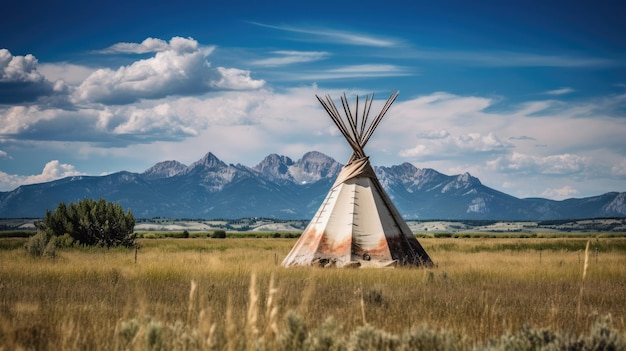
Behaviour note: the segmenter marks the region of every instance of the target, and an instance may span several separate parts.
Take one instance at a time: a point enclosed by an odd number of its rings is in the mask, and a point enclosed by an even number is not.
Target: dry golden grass
[[[20,249],[0,250],[0,341],[0,349],[27,348],[74,349],[138,349],[138,334],[146,340],[159,337],[156,333],[166,322],[170,332],[193,341],[190,332],[203,333],[202,346],[220,343],[234,350],[255,348],[249,340],[275,340],[289,311],[296,311],[311,328],[319,326],[331,315],[345,331],[351,331],[365,323],[392,333],[401,333],[413,326],[427,325],[452,331],[477,344],[529,325],[578,334],[587,330],[598,317],[612,315],[615,328],[625,332],[626,300],[626,238],[591,239],[586,271],[584,273],[586,238],[495,239],[423,238],[421,242],[438,266],[432,269],[360,269],[284,268],[279,265],[296,239],[163,239],[142,241],[136,262],[133,250],[79,249],[61,250],[56,259],[33,259]],[[124,341],[124,333],[131,333],[132,339]]]

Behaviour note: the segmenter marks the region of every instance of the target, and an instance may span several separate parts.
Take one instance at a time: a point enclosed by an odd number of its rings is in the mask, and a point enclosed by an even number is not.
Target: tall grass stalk
[[[259,332],[257,324],[258,323],[259,299],[258,294],[256,290],[256,274],[252,273],[250,277],[249,296],[248,308],[247,315],[246,323],[247,345],[248,350],[254,350],[256,347],[256,341],[258,337]]]
[[[227,350],[232,351],[238,350],[237,341],[240,339],[238,335],[237,329],[237,325],[233,317],[233,312],[232,299],[228,296],[225,315],[226,333],[226,346]]]
[[[588,240],[585,248],[584,259],[581,282],[580,287],[580,292],[579,292],[577,308],[576,319],[578,321],[580,320],[581,314],[584,287],[585,279],[586,278],[589,261],[589,251],[590,241]]]
[[[365,310],[365,303],[363,295],[363,290],[361,287],[358,291],[360,299],[359,300],[361,309],[361,313],[363,325],[366,325],[367,323],[366,315]]]
[[[278,290],[275,286],[274,273],[272,273],[270,277],[266,307],[265,315],[266,325],[264,336],[264,340],[270,343],[274,341],[276,336],[278,333],[278,306],[277,301],[275,301]]]
[[[197,284],[195,280],[191,280],[190,284],[189,299],[187,313],[187,318],[186,320],[188,324],[190,324],[192,320],[194,312],[197,310]]]

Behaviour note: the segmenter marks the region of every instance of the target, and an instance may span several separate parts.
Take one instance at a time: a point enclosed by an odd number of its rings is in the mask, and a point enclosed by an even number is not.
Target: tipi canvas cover
[[[361,111],[359,108],[359,101],[357,96],[355,113],[353,116],[344,93],[341,99],[344,115],[340,114],[331,98],[327,95],[325,100],[316,96],[353,149],[353,154],[338,176],[336,181],[313,218],[283,262],[283,266],[310,265],[345,267],[407,265],[428,266],[432,265],[432,261],[413,234],[383,189],[363,149],[378,124],[397,96],[397,92],[391,95],[380,112],[372,121],[367,121],[373,98],[367,95]]]

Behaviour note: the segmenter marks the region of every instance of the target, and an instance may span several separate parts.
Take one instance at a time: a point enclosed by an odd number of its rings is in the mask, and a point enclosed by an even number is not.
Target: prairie
[[[56,258],[36,259],[28,256],[20,246],[24,239],[3,239],[0,251],[0,349],[226,349],[290,349],[294,342],[316,334],[322,340],[342,337],[356,343],[366,331],[393,344],[394,337],[412,330],[429,330],[441,346],[452,341],[450,349],[488,348],[489,343],[525,329],[546,330],[572,338],[588,334],[598,320],[609,319],[611,329],[622,341],[626,330],[626,237],[581,236],[577,237],[489,238],[484,237],[456,238],[427,237],[418,239],[436,263],[436,268],[354,269],[332,269],[311,267],[285,268],[279,265],[297,239],[283,238],[241,238],[141,239],[139,250],[82,248],[61,249]]]

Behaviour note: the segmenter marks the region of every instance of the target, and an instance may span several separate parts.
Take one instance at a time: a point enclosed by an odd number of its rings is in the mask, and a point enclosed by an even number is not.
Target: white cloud
[[[427,137],[425,142],[409,149],[400,150],[399,155],[403,157],[420,159],[425,157],[430,158],[455,158],[466,157],[470,154],[483,153],[501,153],[513,146],[509,143],[501,141],[494,133],[490,132],[485,135],[478,133],[471,133],[454,136],[442,130],[438,135]]]
[[[133,107],[129,108],[126,112],[127,118],[117,125],[110,125],[112,134],[117,135],[150,135],[154,136],[159,135],[164,139],[170,138],[177,139],[181,137],[198,135],[194,125],[187,120],[179,116],[178,112],[167,103],[163,103],[150,108],[141,109]]]
[[[165,41],[161,39],[153,38],[147,38],[141,43],[131,43],[127,42],[117,43],[109,47],[102,50],[97,50],[96,53],[106,54],[121,53],[129,53],[140,54],[165,51],[172,47]]]
[[[2,150],[0,150],[0,159],[11,159],[11,156],[6,152]]]
[[[553,55],[529,53],[509,52],[496,52],[494,53],[480,53],[471,58],[479,62],[483,62],[490,65],[499,66],[539,67],[593,67],[613,65],[618,63],[609,59],[601,58],[578,56]]]
[[[209,85],[220,90],[240,90],[257,89],[261,88],[265,85],[265,81],[252,79],[250,75],[250,71],[233,68],[227,68],[219,67],[216,69],[219,74]]]
[[[79,103],[90,102],[109,104],[126,104],[135,102],[141,99],[156,99],[174,95],[197,95],[213,90],[235,90],[258,89],[266,83],[262,80],[255,80],[250,77],[250,72],[241,69],[219,67],[213,70],[206,60],[206,53],[200,49],[197,40],[175,37],[170,40],[168,47],[157,52],[154,57],[137,61],[128,66],[123,66],[114,71],[107,68],[98,70],[89,75],[76,90],[73,96],[75,102]]]
[[[442,129],[442,130],[435,131],[437,130],[430,130],[422,132],[418,132],[417,137],[419,139],[444,139],[449,137],[450,135],[449,131],[445,130]]]
[[[5,82],[10,81],[19,82],[39,82],[45,79],[41,73],[37,71],[37,60],[33,55],[29,54],[22,56],[14,56],[6,49],[0,49],[0,81]]]
[[[400,44],[399,40],[388,38],[378,37],[361,33],[330,29],[310,28],[286,26],[279,26],[264,24],[256,22],[249,22],[259,26],[295,33],[304,34],[307,36],[303,40],[321,40],[325,42],[338,43],[346,45],[381,47],[392,47]]]
[[[352,65],[323,70],[317,70],[313,72],[309,72],[285,73],[281,75],[281,79],[286,80],[295,80],[299,81],[343,79],[356,78],[390,77],[409,76],[415,75],[416,74],[406,67],[388,64],[364,64],[360,65]]]
[[[402,128],[406,128],[405,123],[410,123],[417,130],[428,129],[433,130],[441,129],[441,125],[452,125],[456,124],[464,126],[470,124],[475,124],[477,118],[481,118],[486,115],[481,111],[493,104],[493,99],[473,96],[460,96],[444,92],[436,92],[431,94],[420,96],[394,104],[393,109],[395,115],[402,116]],[[449,131],[453,128],[447,128]],[[422,123],[414,123],[418,121]]]
[[[562,200],[573,197],[579,193],[577,190],[568,185],[555,189],[547,189],[543,192],[541,194],[542,197],[558,200]]]
[[[62,62],[58,63],[54,63],[40,64],[38,67],[40,72],[51,81],[56,81],[61,80],[69,84],[78,85],[84,81],[89,75],[95,71],[95,69],[83,66]]]
[[[611,171],[612,175],[619,177],[626,177],[626,159],[621,160],[618,164],[614,164],[611,168]]]
[[[573,88],[568,87],[565,87],[553,90],[552,90],[545,92],[545,94],[550,95],[562,95],[571,93],[575,91]]]
[[[342,74],[355,74],[359,76],[367,76],[372,74],[377,75],[381,73],[399,73],[406,74],[407,72],[406,68],[399,66],[388,64],[363,64],[361,65],[356,65],[346,66],[334,69],[327,70],[328,72]]]
[[[255,65],[268,66],[281,66],[294,64],[299,63],[304,63],[322,60],[330,56],[330,53],[323,51],[286,51],[283,50],[271,52],[278,56],[254,61],[251,63]]]
[[[582,172],[585,168],[588,161],[585,157],[569,154],[542,156],[530,155],[513,152],[512,154],[504,157],[500,157],[486,163],[489,169],[507,173],[515,173],[524,174],[537,173],[547,175],[569,175]]]
[[[157,140],[176,140],[197,134],[195,129],[198,125],[191,119],[198,116],[193,115],[189,116],[181,115],[175,109],[170,109],[167,103],[163,103],[142,107],[128,105],[118,108],[106,107],[102,109],[84,109],[69,111],[57,108],[53,109],[42,109],[35,106],[15,106],[8,109],[3,115],[0,111],[0,133],[9,136],[14,140],[66,141],[71,142],[84,141],[103,146],[121,147],[134,143],[151,142]],[[206,124],[201,126],[206,129]]]
[[[568,67],[572,68],[581,67],[602,67],[618,65],[623,65],[623,62],[615,60],[597,57],[591,57],[576,55],[559,55],[524,52],[498,51],[452,51],[433,49],[435,50],[424,50],[408,52],[407,55],[420,59],[443,61],[454,61],[476,66],[511,67]]]
[[[506,142],[501,141],[493,132],[490,132],[486,135],[482,135],[479,133],[471,133],[459,136],[458,138],[454,139],[455,146],[460,149],[464,149],[474,151],[483,152],[502,151],[503,149],[510,148],[512,145]]]
[[[408,149],[400,150],[399,155],[402,157],[415,159],[419,159],[422,157],[429,156],[434,154],[434,151],[429,150],[426,145],[420,144],[410,149]]]
[[[14,56],[6,49],[0,49],[0,103],[22,103],[35,101],[38,97],[50,95],[54,92],[54,87],[37,68],[38,61],[33,55],[29,54],[22,56]]]
[[[9,135],[17,135],[24,131],[29,124],[35,123],[46,118],[38,107],[34,106],[14,106],[4,111],[0,111],[0,134]]]
[[[42,173],[35,175],[31,175],[25,176],[8,174],[4,172],[0,171],[0,190],[12,190],[22,185],[39,183],[51,181],[71,176],[83,175],[83,173],[77,171],[73,165],[60,163],[58,160],[52,160],[45,165]]]

